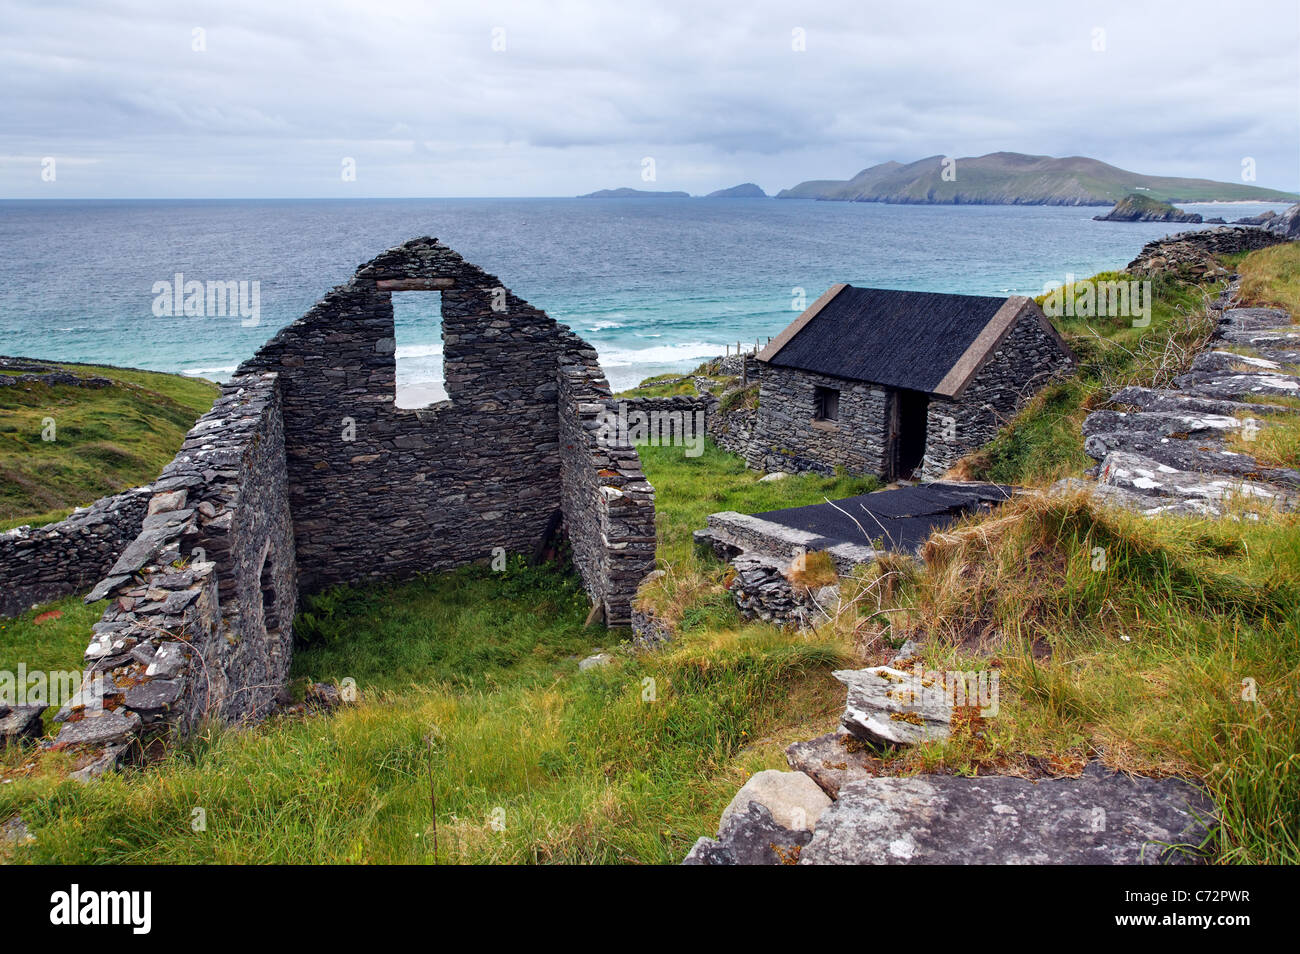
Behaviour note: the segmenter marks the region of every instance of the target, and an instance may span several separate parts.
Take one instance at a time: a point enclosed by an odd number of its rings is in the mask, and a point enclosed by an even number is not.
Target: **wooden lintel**
[[[455,287],[455,280],[451,278],[405,278],[401,279],[381,279],[376,281],[376,287],[379,291],[390,292],[413,291],[431,291],[451,288]]]

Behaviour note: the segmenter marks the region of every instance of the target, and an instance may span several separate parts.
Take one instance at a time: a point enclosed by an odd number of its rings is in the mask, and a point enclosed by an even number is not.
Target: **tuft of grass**
[[[1300,468],[1300,414],[1278,413],[1260,417],[1258,427],[1249,431],[1235,430],[1227,438],[1227,445],[1230,450],[1251,456],[1263,465],[1284,468]]]
[[[109,377],[111,386],[94,388],[36,383],[0,389],[0,530],[26,523],[37,525],[65,517],[74,507],[153,480],[176,453],[193,422],[210,407],[219,389],[207,380],[137,370],[69,364],[56,366],[82,377]]]
[[[837,569],[833,557],[825,551],[809,551],[795,558],[787,575],[790,582],[804,588],[812,589],[835,583],[838,579]]]
[[[1249,305],[1281,307],[1290,313],[1293,323],[1300,317],[1300,243],[1290,242],[1255,251],[1243,257],[1237,266],[1241,279],[1241,296]]]

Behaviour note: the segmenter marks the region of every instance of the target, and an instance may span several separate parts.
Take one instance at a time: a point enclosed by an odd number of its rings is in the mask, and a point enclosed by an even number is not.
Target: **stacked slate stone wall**
[[[272,370],[280,373],[288,459],[290,508],[294,516],[299,571],[303,592],[368,578],[397,578],[454,567],[491,557],[495,548],[532,557],[561,505],[556,369],[564,338],[555,321],[506,290],[499,281],[432,239],[419,239],[389,251],[360,268],[349,283],[333,290],[304,317],[283,330],[240,370]],[[441,294],[445,384],[449,400],[416,411],[396,407],[394,319],[391,290],[417,290],[417,286]]]
[[[610,428],[611,419],[617,420],[619,401],[614,401],[593,349],[574,336],[568,335],[558,368],[560,457],[564,523],[576,566],[595,605],[601,607],[607,626],[628,626],[633,622],[633,602],[640,583],[653,568],[655,547],[654,490],[644,476],[637,451]]]
[[[838,466],[854,473],[880,474],[884,469],[888,444],[887,425],[887,388],[800,370],[769,365],[763,368],[760,386],[759,408],[752,436],[745,456],[749,467],[770,471],[833,473]],[[839,390],[838,421],[814,420],[816,386]]]
[[[650,443],[655,446],[666,445],[681,446],[685,443],[699,441],[706,435],[711,436],[708,427],[708,420],[717,403],[711,396],[680,395],[668,397],[617,399],[613,402],[615,413],[623,413],[631,425],[635,425],[637,413],[648,415]]]
[[[124,548],[139,534],[152,488],[145,486],[102,498],[84,508],[79,508],[66,519],[37,528],[21,527],[0,534],[0,616],[14,616],[35,605],[68,595],[87,592],[106,574]]]
[[[932,397],[927,409],[926,448],[921,470],[922,480],[938,479],[962,457],[988,443],[1027,400],[1056,376],[1069,373],[1074,367],[1073,358],[1062,350],[1056,338],[1041,325],[1034,308],[1026,308],[962,393],[954,400]]]
[[[297,585],[291,520],[288,507],[282,419],[275,374],[238,376],[222,387],[222,395],[190,431],[180,452],[154,485],[139,536],[126,548],[86,601],[111,600],[86,651],[86,681],[80,696],[55,716],[63,725],[54,746],[102,746],[114,759],[133,738],[188,734],[207,716],[231,723],[258,719],[269,711],[289,672]]]

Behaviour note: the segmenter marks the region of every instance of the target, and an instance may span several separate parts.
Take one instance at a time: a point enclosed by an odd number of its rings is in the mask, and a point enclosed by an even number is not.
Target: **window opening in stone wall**
[[[840,392],[839,390],[826,387],[816,386],[814,390],[814,419],[819,420],[834,421],[838,420]]]
[[[441,293],[425,291],[392,292],[394,320],[396,375],[395,405],[407,409],[422,408],[448,399],[444,377],[441,302]]]

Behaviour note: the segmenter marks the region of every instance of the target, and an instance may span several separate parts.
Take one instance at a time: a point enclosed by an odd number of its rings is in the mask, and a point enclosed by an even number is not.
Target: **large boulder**
[[[1269,219],[1263,226],[1264,230],[1270,233],[1289,240],[1300,240],[1300,203],[1290,207],[1280,214]]]
[[[745,813],[752,801],[767,808],[776,823],[787,829],[812,831],[818,819],[832,801],[811,777],[801,772],[793,771],[766,770],[757,773],[750,778],[723,811],[720,822],[720,830],[725,829],[733,816]]]
[[[1141,864],[1182,863],[1198,860],[1196,849],[1205,840],[1213,806],[1200,789],[1182,780],[1136,778],[1109,772],[1093,762],[1080,778],[1034,781],[1009,777],[967,777],[947,776],[885,777],[845,784],[838,799],[823,815],[808,845],[801,851],[799,864]]]

